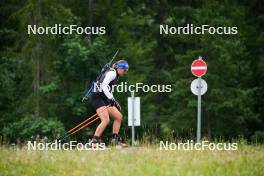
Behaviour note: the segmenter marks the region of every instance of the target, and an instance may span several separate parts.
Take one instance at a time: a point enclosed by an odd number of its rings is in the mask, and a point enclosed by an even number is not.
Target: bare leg
[[[116,107],[109,107],[108,110],[109,115],[112,117],[113,117],[114,120],[113,125],[113,134],[118,134],[119,132],[122,120],[122,115],[118,110]]]
[[[118,110],[116,107],[110,107],[108,110],[109,115],[114,118],[113,128],[113,132],[112,141],[111,140],[112,145],[118,146],[121,147],[127,147],[127,144],[123,143],[121,138],[118,135],[120,128],[122,120],[122,115]]]
[[[96,110],[96,111],[99,116],[101,120],[101,122],[98,126],[95,132],[94,136],[100,137],[102,134],[104,130],[109,123],[110,122],[109,117],[108,110],[109,109],[105,110],[106,106],[102,106],[104,107],[101,107],[97,109]]]

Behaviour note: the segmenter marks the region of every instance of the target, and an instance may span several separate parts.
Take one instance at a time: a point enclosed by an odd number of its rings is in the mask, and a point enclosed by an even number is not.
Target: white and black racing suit
[[[92,92],[90,99],[91,103],[95,109],[97,109],[103,106],[106,106],[110,104],[112,99],[114,99],[114,97],[112,91],[112,86],[116,84],[117,84],[118,78],[119,78],[118,74],[116,70],[112,68],[111,67],[108,71],[98,78],[97,82],[96,83],[96,88],[94,92]]]

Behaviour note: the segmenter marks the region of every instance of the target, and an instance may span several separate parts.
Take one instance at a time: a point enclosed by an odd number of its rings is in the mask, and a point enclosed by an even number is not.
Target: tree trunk
[[[39,91],[40,85],[40,81],[41,63],[41,53],[40,55],[41,48],[41,44],[40,39],[38,36],[36,43],[35,48],[32,49],[31,59],[33,60],[33,92],[34,110],[34,115],[35,117],[39,117],[40,115],[40,102],[39,104],[40,99],[40,95]],[[40,1],[37,1],[36,7],[36,11],[34,12],[38,12],[36,14],[32,13],[32,24],[34,25],[38,25],[38,21],[41,13],[40,5]]]
[[[93,13],[92,12],[92,0],[88,0],[88,10],[87,13],[88,11],[87,15],[88,21],[88,26],[92,26]],[[92,41],[92,37],[91,36],[93,35],[89,34],[88,33],[87,38],[89,45],[91,45]]]

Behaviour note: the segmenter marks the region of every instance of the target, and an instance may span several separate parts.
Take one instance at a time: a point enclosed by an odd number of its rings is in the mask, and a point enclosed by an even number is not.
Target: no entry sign
[[[196,95],[198,95],[197,108],[197,143],[200,143],[201,141],[201,96],[206,92],[207,88],[207,84],[201,77],[205,74],[207,70],[207,66],[205,62],[202,58],[200,55],[199,58],[193,61],[192,65],[191,66],[191,71],[194,76],[199,77],[193,81],[191,85],[191,91]]]
[[[207,70],[207,66],[205,62],[202,58],[202,57],[197,58],[199,59],[194,60],[191,66],[191,71],[194,76],[199,77],[203,76],[206,72]]]

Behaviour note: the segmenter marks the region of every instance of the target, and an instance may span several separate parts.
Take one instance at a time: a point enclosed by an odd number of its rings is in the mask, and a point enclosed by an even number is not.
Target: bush
[[[4,137],[4,139],[9,139],[9,141],[4,141],[7,142],[13,142],[17,140],[15,139],[19,139],[21,141],[25,141],[37,136],[43,137],[45,136],[49,138],[49,139],[53,138],[54,139],[56,138],[65,131],[64,128],[63,124],[59,121],[51,118],[45,119],[47,118],[38,117],[40,118],[34,118],[30,116],[27,116],[18,121],[10,124],[3,128],[4,129],[0,132]]]
[[[254,135],[251,136],[251,141],[253,142],[260,143],[264,143],[264,131],[255,131]]]

